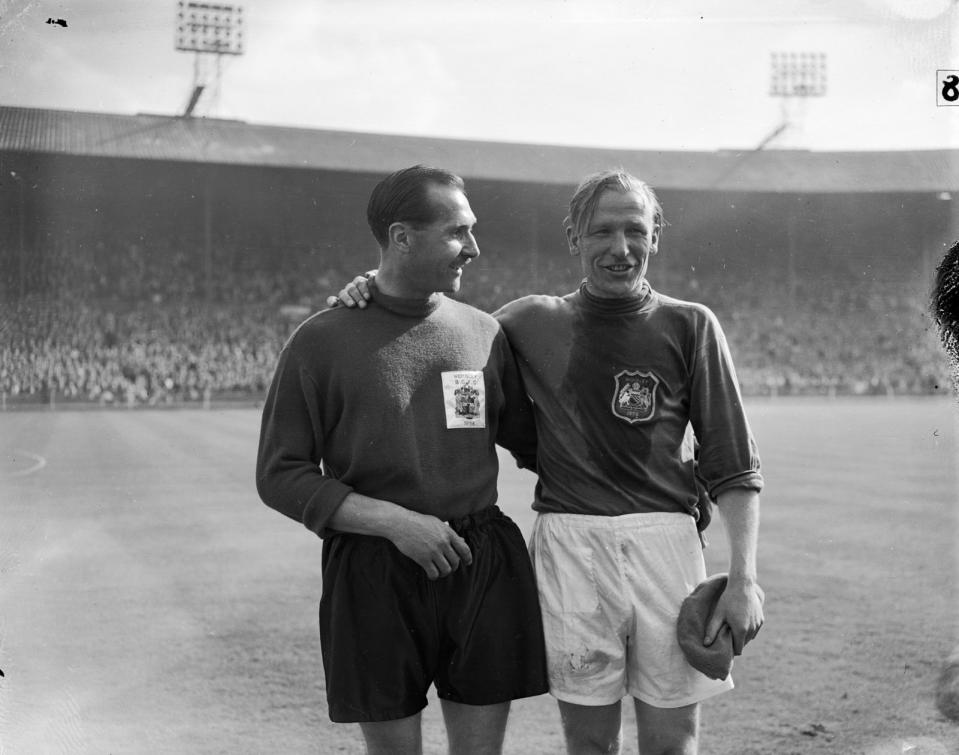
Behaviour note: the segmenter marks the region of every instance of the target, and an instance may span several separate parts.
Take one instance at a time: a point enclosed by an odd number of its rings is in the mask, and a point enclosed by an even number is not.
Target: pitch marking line
[[[43,456],[20,450],[15,450],[11,458],[15,460],[18,455],[28,457],[34,461],[33,465],[26,468],[4,473],[0,477],[7,477],[9,478],[25,476],[40,470],[47,465],[47,461]]]

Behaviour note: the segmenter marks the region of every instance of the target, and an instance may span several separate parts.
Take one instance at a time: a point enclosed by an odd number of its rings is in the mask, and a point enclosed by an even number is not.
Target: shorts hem
[[[495,695],[488,698],[479,698],[463,699],[462,696],[446,694],[437,691],[437,697],[442,700],[458,703],[465,705],[478,706],[494,705],[521,699],[540,696],[549,692],[548,686],[544,686],[514,693],[508,693],[501,695]]]
[[[648,705],[659,708],[667,709],[684,707],[688,705],[700,703],[718,695],[732,690],[735,686],[731,678],[714,688],[681,698],[673,698],[666,700],[628,690],[619,695],[609,696],[596,696],[580,695],[561,690],[550,689],[550,695],[559,701],[586,707],[596,707],[614,704],[629,696],[633,697]]]
[[[415,715],[427,707],[429,702],[425,701],[421,704],[414,704],[400,708],[395,708],[384,711],[378,711],[370,713],[353,712],[347,713],[339,713],[330,709],[329,716],[332,723],[372,723],[398,720]]]
[[[618,696],[598,698],[594,696],[579,695],[557,690],[550,689],[548,693],[558,701],[586,707],[595,707],[611,705],[623,699],[627,694],[625,691]]]
[[[700,703],[718,695],[732,690],[735,686],[731,678],[730,678],[713,688],[681,698],[673,698],[666,700],[660,699],[647,695],[631,691],[627,693],[650,706],[666,709],[677,708]]]

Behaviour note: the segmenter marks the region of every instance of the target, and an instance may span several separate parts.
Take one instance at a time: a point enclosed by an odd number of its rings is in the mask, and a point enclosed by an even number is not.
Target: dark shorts
[[[470,546],[473,564],[461,566],[450,575],[430,582],[423,570],[385,538],[340,533],[323,541],[323,593],[320,605],[320,633],[330,719],[335,722],[366,722],[392,720],[411,716],[427,706],[426,692],[434,682],[440,698],[471,705],[488,705],[544,693],[548,690],[542,622],[533,572],[522,534],[514,522],[494,506],[449,524]]]

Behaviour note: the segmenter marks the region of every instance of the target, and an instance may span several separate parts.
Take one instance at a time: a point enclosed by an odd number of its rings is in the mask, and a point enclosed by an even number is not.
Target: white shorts
[[[615,703],[628,694],[654,707],[673,708],[696,703],[732,688],[732,676],[723,681],[712,680],[689,666],[676,640],[676,622],[681,602],[706,575],[701,543],[692,517],[682,513],[648,513],[613,517],[542,513],[536,519],[530,545],[542,610],[547,648],[550,691],[556,698],[574,704],[595,706]]]

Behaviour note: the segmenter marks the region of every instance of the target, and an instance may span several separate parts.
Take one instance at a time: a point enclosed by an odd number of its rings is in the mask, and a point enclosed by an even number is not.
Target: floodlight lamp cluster
[[[826,92],[827,70],[825,53],[797,52],[779,52],[771,54],[771,82],[770,95],[777,97],[813,97],[824,96]]]
[[[178,2],[175,49],[182,51],[235,55],[241,55],[243,51],[243,22],[242,7],[238,6],[212,3],[186,2]]]

